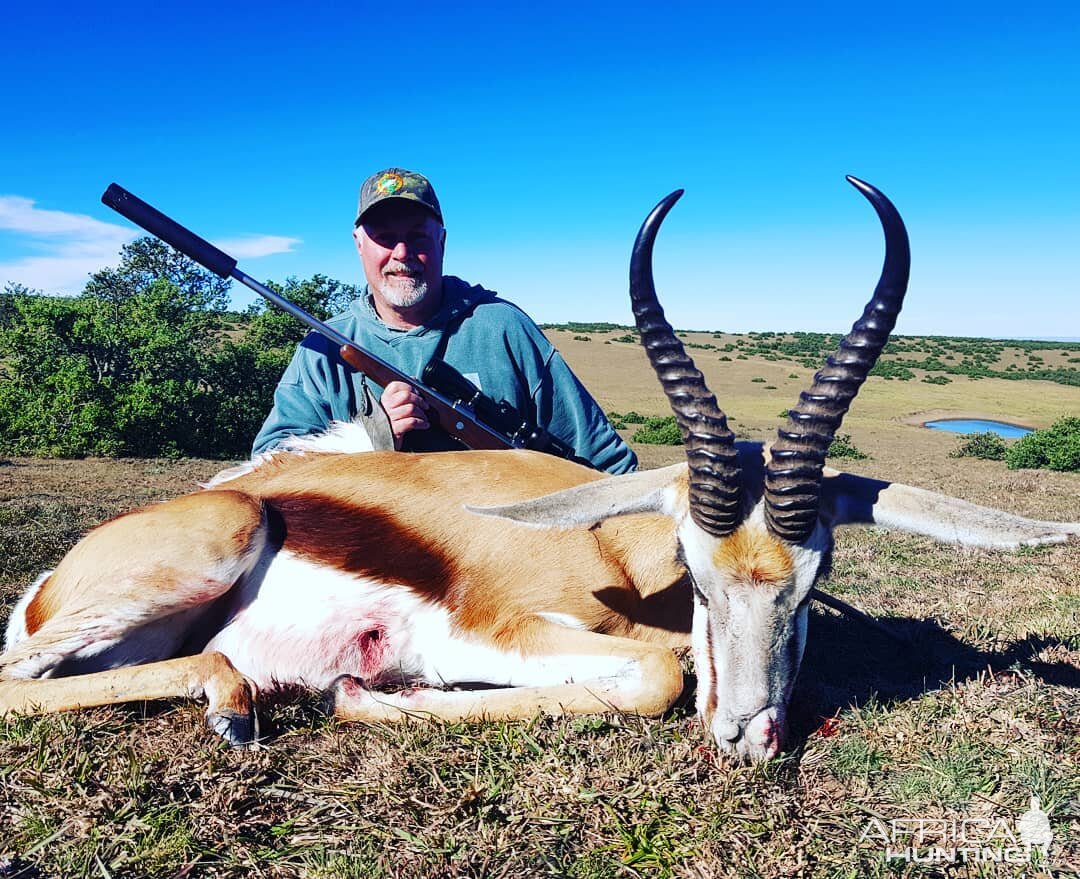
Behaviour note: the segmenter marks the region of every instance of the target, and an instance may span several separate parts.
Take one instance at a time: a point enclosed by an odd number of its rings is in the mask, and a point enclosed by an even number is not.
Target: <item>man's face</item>
[[[430,294],[441,294],[442,269],[445,230],[434,216],[424,208],[401,199],[391,199],[371,209],[353,233],[367,281],[373,294],[395,308],[406,309],[419,305]]]

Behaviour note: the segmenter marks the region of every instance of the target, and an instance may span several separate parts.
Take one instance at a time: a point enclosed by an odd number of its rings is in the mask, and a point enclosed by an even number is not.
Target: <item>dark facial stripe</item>
[[[715,653],[711,620],[706,615],[706,640],[710,687],[706,703],[706,720],[710,724],[718,706],[717,690],[718,686],[714,653]]]

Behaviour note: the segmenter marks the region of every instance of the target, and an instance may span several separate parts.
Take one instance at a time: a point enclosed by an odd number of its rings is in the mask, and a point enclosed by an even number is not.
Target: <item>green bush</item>
[[[1064,417],[1047,429],[1034,431],[1018,440],[1006,453],[1005,462],[1009,469],[1047,469],[1065,472],[1080,472],[1080,417]]]
[[[631,441],[643,444],[672,445],[683,445],[683,440],[681,432],[673,416],[667,416],[656,418],[651,418],[631,436]]]
[[[952,458],[971,457],[989,460],[1004,460],[1008,449],[1004,440],[997,434],[991,431],[971,434],[959,447],[948,454]]]
[[[834,438],[826,454],[828,458],[839,458],[855,460],[860,460],[867,459],[869,456],[857,448],[852,442],[850,434],[838,434]]]
[[[11,285],[0,297],[0,453],[73,457],[93,455],[244,457],[270,407],[274,388],[305,328],[287,313],[259,306],[225,319],[229,284],[156,240],[144,238],[122,248],[119,267],[96,272],[78,297],[50,297]],[[318,276],[308,281],[289,280],[283,285],[268,285],[322,319],[356,296],[356,289]]]
[[[910,380],[914,378],[914,374],[912,370],[902,365],[899,361],[879,359],[869,373],[870,376],[882,377],[887,380],[898,379],[904,381]]]
[[[610,411],[606,413],[608,418],[615,430],[621,430],[626,429],[629,425],[644,424],[649,420],[644,416],[631,409],[629,413],[621,414],[615,411]]]
[[[540,323],[541,328],[581,333],[604,333],[632,329],[625,325],[606,322],[568,322],[564,323]]]
[[[227,301],[228,283],[149,238],[124,246],[120,267],[95,273],[79,297],[48,297],[21,290],[10,293],[10,309],[0,330],[0,358],[4,372],[0,397],[0,448],[7,453],[68,456],[126,454],[173,455],[201,452],[213,406],[209,388],[199,381],[204,354],[215,346],[220,326],[218,318]]]

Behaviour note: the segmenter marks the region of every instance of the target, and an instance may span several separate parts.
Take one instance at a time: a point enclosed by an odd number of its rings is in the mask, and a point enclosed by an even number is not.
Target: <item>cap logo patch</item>
[[[401,175],[394,173],[388,173],[380,177],[375,186],[376,190],[383,195],[393,195],[404,187],[405,181]]]

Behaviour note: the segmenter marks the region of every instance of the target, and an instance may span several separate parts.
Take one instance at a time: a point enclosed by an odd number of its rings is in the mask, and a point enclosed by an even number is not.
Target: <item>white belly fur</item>
[[[443,686],[464,682],[480,682],[503,686],[538,686],[633,673],[624,659],[596,656],[531,656],[500,650],[457,629],[449,612],[402,585],[376,582],[312,563],[285,550],[259,565],[238,588],[233,616],[204,649],[223,652],[241,673],[251,678],[261,689],[270,690],[281,684],[299,684],[325,690],[341,674],[358,676],[370,688],[420,684]]]

